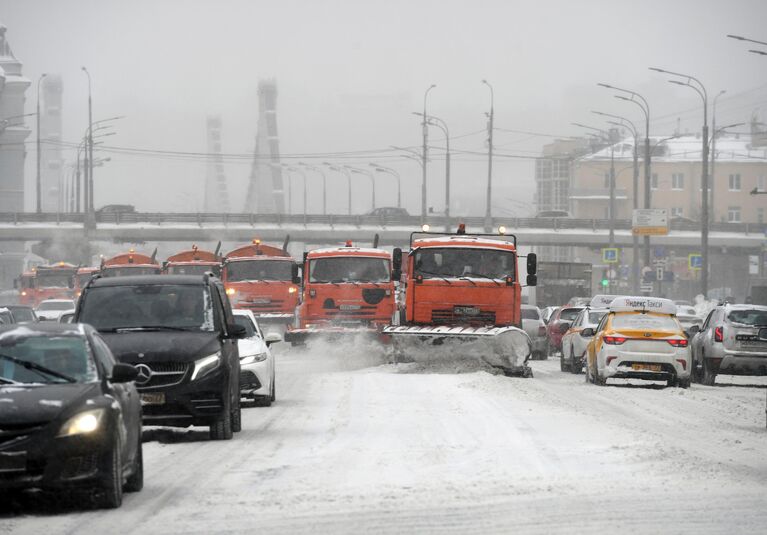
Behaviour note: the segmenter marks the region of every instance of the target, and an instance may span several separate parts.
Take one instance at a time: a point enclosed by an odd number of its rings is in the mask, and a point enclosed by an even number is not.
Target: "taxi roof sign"
[[[625,296],[601,294],[593,296],[589,304],[589,308],[605,308],[609,307],[614,300],[619,297],[623,297]]]
[[[675,315],[677,312],[677,307],[675,303],[669,299],[637,296],[628,296],[624,297],[618,297],[613,300],[609,307],[611,312],[650,312]]]

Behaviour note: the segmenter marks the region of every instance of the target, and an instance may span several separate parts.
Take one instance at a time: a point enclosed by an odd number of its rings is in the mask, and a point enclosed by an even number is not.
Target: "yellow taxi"
[[[669,386],[689,387],[691,380],[691,354],[688,340],[676,316],[677,307],[671,300],[651,297],[617,297],[611,303],[607,312],[595,329],[584,329],[581,335],[594,335],[587,347],[586,380],[599,385],[604,385],[608,378],[628,378],[661,381],[666,381]]]

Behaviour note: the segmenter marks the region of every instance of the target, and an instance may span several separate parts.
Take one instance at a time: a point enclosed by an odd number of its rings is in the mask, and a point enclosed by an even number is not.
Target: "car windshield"
[[[767,310],[751,309],[747,310],[731,310],[727,317],[730,322],[744,325],[757,326],[767,326]]]
[[[696,316],[697,314],[695,308],[690,306],[678,306],[677,309],[677,314],[682,315],[692,316]]]
[[[601,311],[603,312],[589,312],[588,315],[588,324],[592,324],[594,325],[598,324],[606,313],[606,311]]]
[[[415,255],[414,272],[416,276],[423,276],[423,278],[448,278],[475,277],[496,279],[515,278],[515,254],[510,251],[492,249],[470,248],[456,248],[422,248],[416,251]]]
[[[311,260],[309,272],[310,282],[318,283],[329,282],[385,282],[390,279],[389,268],[389,260],[385,258],[376,258],[356,256],[347,256],[343,257],[328,257]]]
[[[245,328],[246,330],[246,337],[251,338],[257,336],[255,326],[249,316],[236,314],[234,316],[235,323]]]
[[[71,286],[72,282],[72,273],[44,272],[39,272],[37,276],[37,288],[67,288]]]
[[[70,310],[75,308],[74,301],[42,301],[38,306],[38,311],[51,311]]]
[[[534,308],[521,308],[521,315],[522,319],[531,319],[536,320],[540,319],[540,316],[538,310]]]
[[[102,273],[104,277],[108,277],[142,275],[147,275],[160,274],[160,267],[144,266],[137,266],[121,265],[119,266],[109,266],[104,269]]]
[[[92,325],[100,331],[112,331],[122,329],[177,329],[193,331],[214,331],[213,310],[209,293],[206,286],[196,285],[152,284],[150,285],[136,285],[92,287],[81,302],[78,321]]]
[[[96,367],[83,335],[19,334],[14,330],[0,337],[0,378],[10,381],[25,383],[68,382],[72,379],[77,382],[89,382],[97,379]]]
[[[188,275],[202,275],[211,271],[216,277],[220,277],[221,273],[221,266],[217,264],[216,265],[194,264],[185,264],[181,265],[172,265],[168,266],[167,271],[168,274]]]
[[[581,311],[583,309],[577,308],[564,308],[561,312],[558,318],[559,321],[573,321]]]
[[[665,315],[634,313],[626,313],[622,314],[617,314],[613,317],[611,326],[615,329],[631,329],[646,330],[675,331],[679,330],[679,326],[677,322],[673,317]]]
[[[228,262],[225,267],[226,277],[227,282],[235,282],[253,280],[276,281],[288,281],[292,280],[292,262],[289,260],[248,260]]]

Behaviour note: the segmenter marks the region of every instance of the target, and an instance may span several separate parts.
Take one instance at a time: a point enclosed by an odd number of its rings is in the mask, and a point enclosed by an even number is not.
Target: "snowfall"
[[[144,429],[145,487],[140,493],[127,494],[119,510],[88,510],[44,496],[24,495],[0,507],[0,533],[60,534],[362,533],[763,533],[767,532],[767,436],[765,408],[767,378],[720,377],[715,387],[694,385],[688,390],[632,381],[611,381],[605,388],[585,383],[584,376],[560,372],[558,359],[531,362],[534,378],[508,378],[477,362],[455,358],[455,351],[405,364],[389,364],[379,350],[360,343],[345,345],[317,343],[303,349],[277,348],[277,401],[270,407],[243,408],[243,431],[230,441],[209,441],[205,428],[178,429],[150,428]]]

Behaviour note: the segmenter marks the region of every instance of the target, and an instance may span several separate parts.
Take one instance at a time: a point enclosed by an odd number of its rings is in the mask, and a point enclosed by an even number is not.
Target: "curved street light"
[[[323,162],[323,166],[324,165],[328,167],[332,170],[344,175],[347,179],[348,187],[348,214],[351,215],[352,205],[352,185],[351,174],[346,168],[327,162]]]
[[[485,230],[485,232],[491,232],[492,226],[491,204],[492,190],[492,167],[493,145],[494,102],[494,91],[492,85],[482,78],[481,83],[485,85],[489,88],[491,97],[488,127],[488,173],[486,197]]]
[[[450,215],[450,172],[451,164],[450,141],[449,130],[446,122],[438,117],[431,115],[424,116],[428,124],[438,127],[444,133],[446,141],[446,166],[445,189],[445,217],[449,219]],[[413,114],[421,116],[422,114],[413,111]]]
[[[321,175],[322,179],[323,189],[322,203],[323,207],[323,215],[327,215],[327,184],[326,177],[325,173],[320,167],[309,164],[303,162],[299,162],[298,165],[305,167],[305,168],[316,172]]]
[[[426,119],[427,114],[426,107],[427,96],[432,89],[436,87],[436,84],[431,84],[424,93],[423,104],[422,136],[423,140],[422,153],[422,177],[421,200],[421,222],[424,223],[426,218],[427,206],[427,155],[428,127]]]
[[[375,163],[368,163],[377,172],[385,173],[395,177],[397,181],[397,207],[401,209],[401,177],[399,173],[393,169],[388,167],[383,166]]]
[[[42,80],[48,75],[44,73],[38,78],[37,87],[36,122],[36,212],[40,214],[42,210],[41,179],[41,155],[40,114],[40,88]]]
[[[375,183],[375,173],[364,169],[357,168],[350,166],[343,166],[346,168],[352,173],[364,175],[371,179],[372,195],[372,209],[370,210],[375,210],[376,206]]]

